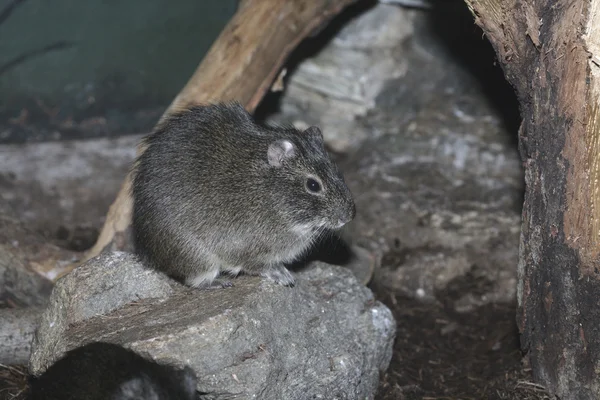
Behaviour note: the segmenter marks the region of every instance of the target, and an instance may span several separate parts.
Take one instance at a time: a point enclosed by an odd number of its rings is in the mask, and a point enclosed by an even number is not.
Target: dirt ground
[[[0,399],[18,400],[26,398],[27,383],[26,368],[24,367],[11,367],[2,365],[0,368]]]
[[[380,299],[391,308],[398,323],[394,354],[389,368],[382,376],[376,400],[478,400],[482,399],[499,400],[539,400],[551,398],[543,388],[532,382],[531,372],[524,361],[519,346],[519,337],[515,320],[515,305],[503,304],[492,304],[482,307],[471,313],[458,314],[445,304],[467,290],[477,290],[480,285],[486,283],[467,279],[462,279],[453,283],[445,293],[438,293],[436,303],[427,304],[389,292],[375,291]]]

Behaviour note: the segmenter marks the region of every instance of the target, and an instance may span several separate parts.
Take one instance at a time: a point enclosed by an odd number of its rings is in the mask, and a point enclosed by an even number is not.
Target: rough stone
[[[32,365],[37,366],[36,360],[47,360],[57,354],[56,351],[68,351],[66,333],[70,326],[86,320],[94,316],[109,313],[124,305],[148,298],[164,298],[172,292],[171,281],[161,274],[145,268],[127,268],[128,265],[137,265],[136,257],[128,253],[101,254],[57,281],[48,302],[48,307],[41,319],[32,348]],[[33,372],[39,371],[39,367],[32,367]]]
[[[18,252],[9,244],[3,244],[0,240],[0,309],[5,306],[12,307],[44,306],[52,287],[51,282],[36,273],[27,267],[26,261],[19,257]],[[0,222],[0,229],[4,226]]]
[[[433,56],[417,49],[424,44],[415,41],[411,57],[423,67],[411,69],[404,78],[389,82],[377,100],[378,108],[360,122],[374,132],[384,132],[368,139],[340,162],[359,211],[351,227],[353,239],[357,244],[381,255],[381,268],[375,271],[374,283],[412,297],[432,301],[454,280],[474,275],[490,283],[484,293],[463,293],[453,303],[455,310],[463,312],[491,302],[514,302],[523,182],[521,165],[513,137],[508,134],[493,104],[483,98],[478,82],[461,67],[448,61],[448,55],[434,53],[438,61],[428,63],[424,61]]]
[[[11,208],[0,196],[0,365],[21,365],[27,363],[31,346],[31,342],[38,318],[50,295],[52,288],[51,282],[33,271],[32,265],[36,264],[37,258],[41,255],[54,252],[53,246],[46,244],[41,236],[30,233]]]
[[[362,13],[343,27],[328,44],[313,57],[303,60],[291,76],[281,106],[281,113],[269,117],[276,122],[292,122],[300,128],[313,124],[319,124],[323,129],[325,140],[332,149],[341,152],[347,150],[369,136],[369,131],[354,122],[356,118],[364,115],[375,106],[375,100],[388,80],[405,75],[409,66],[398,49],[412,33],[412,12],[393,5],[377,4],[366,12]]]
[[[0,145],[0,199],[5,201],[14,211],[18,218],[30,231],[37,232],[45,236],[47,241],[64,248],[76,251],[85,250],[94,243],[98,230],[102,225],[109,207],[114,199],[135,155],[137,144],[141,138],[140,134],[124,137],[87,140],[75,140],[64,142],[53,142]],[[45,275],[51,279],[55,277],[52,272],[44,271]]]
[[[29,307],[25,308],[0,308],[0,364],[5,366],[18,365],[25,365],[30,357],[31,343],[43,308],[39,307]]]
[[[45,242],[44,238],[31,232],[22,222],[9,204],[0,197],[0,308],[11,307],[44,306],[53,286],[50,281],[35,273],[34,266],[38,264],[40,256],[55,253],[56,248]]]
[[[233,288],[218,290],[200,290],[188,288],[146,269],[132,256],[125,253],[111,253],[92,260],[58,281],[35,338],[30,363],[31,373],[39,374],[66,351],[92,341],[103,340],[123,345],[159,361],[191,366],[199,376],[198,390],[210,394],[205,398],[220,399],[372,399],[378,383],[379,373],[387,368],[392,354],[392,345],[395,333],[395,322],[388,308],[374,299],[370,290],[360,284],[351,272],[341,267],[315,262],[297,272],[297,285],[293,288],[279,286],[257,277],[242,276],[235,279]]]

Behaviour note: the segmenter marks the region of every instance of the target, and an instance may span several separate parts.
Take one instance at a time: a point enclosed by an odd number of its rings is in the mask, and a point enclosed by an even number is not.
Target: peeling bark
[[[595,399],[600,398],[600,310],[599,304],[600,282],[600,124],[599,119],[600,85],[600,0],[538,0],[527,2],[499,0],[466,0],[478,24],[483,30],[495,49],[508,81],[514,86],[521,106],[522,123],[519,134],[519,146],[525,169],[526,191],[523,214],[520,250],[518,298],[519,304],[518,319],[523,349],[527,351],[535,379],[563,399]]]

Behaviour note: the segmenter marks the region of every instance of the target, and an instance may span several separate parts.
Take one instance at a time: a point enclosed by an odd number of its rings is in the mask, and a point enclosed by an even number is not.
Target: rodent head
[[[300,234],[306,234],[321,229],[338,229],[353,219],[356,212],[352,195],[336,165],[331,159],[325,148],[322,134],[319,128],[313,126],[303,131],[292,129],[285,130],[287,134],[270,142],[267,152],[268,166],[277,177],[276,185],[280,186],[279,193],[289,193],[281,199],[285,202],[286,213],[289,213],[293,224],[292,228]]]

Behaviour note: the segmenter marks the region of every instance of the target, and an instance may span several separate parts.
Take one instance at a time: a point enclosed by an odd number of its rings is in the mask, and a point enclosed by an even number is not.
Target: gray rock
[[[42,236],[32,231],[20,219],[8,202],[0,196],[0,308],[11,307],[44,306],[53,286],[50,281],[37,274],[32,265],[39,265],[36,261],[48,254],[56,254],[52,246],[46,244]]]
[[[410,71],[411,79],[391,82],[378,98],[379,108],[361,122],[384,134],[364,141],[360,148],[346,156],[340,165],[360,211],[350,227],[355,232],[351,235],[356,244],[382,256],[380,266],[375,272],[373,283],[378,287],[427,301],[433,301],[453,282],[476,276],[483,284],[453,300],[453,308],[459,312],[470,311],[484,304],[514,301],[523,186],[521,165],[512,134],[507,132],[492,104],[485,102],[473,78],[456,79],[465,72],[449,63],[432,63]],[[437,77],[433,90],[426,87],[434,81],[427,76]],[[417,104],[412,112],[404,107]],[[444,68],[443,74],[435,70]]]
[[[198,290],[185,287],[145,268],[132,256],[122,253],[112,253],[92,260],[58,281],[35,338],[29,370],[37,376],[66,351],[92,341],[103,340],[123,345],[157,361],[191,366],[199,376],[199,391],[210,393],[206,398],[221,399],[373,399],[380,372],[386,369],[390,361],[395,330],[395,322],[389,309],[374,299],[371,291],[360,284],[351,272],[343,268],[322,263],[313,263],[297,273],[297,286],[293,288],[279,286],[257,277],[241,276],[234,280],[235,287],[221,290]]]
[[[120,307],[148,298],[164,298],[172,293],[171,280],[156,272],[142,268],[137,263],[137,258],[130,253],[115,253],[99,255],[57,281],[48,302],[48,307],[41,317],[40,324],[34,338],[30,362],[34,373],[40,372],[55,361],[64,352],[70,349],[67,334],[69,328],[93,317],[113,312]],[[138,268],[127,268],[134,265]]]
[[[0,308],[0,364],[5,365],[22,365],[26,364],[29,358],[31,349],[31,342],[41,314],[44,309],[40,307],[29,307],[25,308]]]
[[[292,121],[297,127],[302,128],[312,124],[318,124],[323,130],[325,140],[330,147],[339,152],[344,152],[373,134],[355,122],[356,118],[366,115],[375,105],[376,98],[388,81],[405,75],[408,65],[403,53],[399,48],[405,40],[411,36],[413,31],[412,12],[392,5],[378,4],[357,16],[342,28],[329,43],[314,56],[302,62],[290,77],[281,105],[282,112],[271,116],[271,121],[280,123]]]
[[[20,254],[15,250],[11,244],[4,244],[0,239],[0,308],[11,306],[25,307],[30,306],[44,306],[52,287],[50,282],[27,267],[26,261],[19,257]],[[7,225],[0,224],[0,229]]]
[[[20,221],[32,231],[40,232],[56,244],[67,248],[71,247],[69,237],[80,232],[93,232],[102,226],[108,208],[113,201],[136,153],[136,146],[142,136],[136,135],[116,138],[35,143],[16,145],[0,145],[0,198],[13,208]],[[84,243],[77,246],[75,250],[80,251],[87,248]]]

